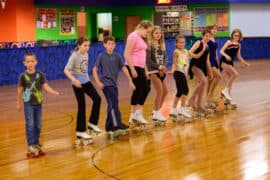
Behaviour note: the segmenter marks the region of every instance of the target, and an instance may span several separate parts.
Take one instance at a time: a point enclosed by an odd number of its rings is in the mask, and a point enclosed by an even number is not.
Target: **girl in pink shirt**
[[[131,98],[131,102],[132,110],[131,115],[129,121],[131,123],[135,121],[141,124],[146,124],[148,123],[143,116],[142,109],[142,105],[143,105],[148,94],[150,90],[149,80],[147,80],[145,70],[146,60],[147,38],[147,34],[152,31],[153,25],[151,22],[144,20],[139,23],[135,30],[128,36],[125,49],[124,56],[126,60],[126,63],[132,78],[134,84],[136,88],[133,92]]]

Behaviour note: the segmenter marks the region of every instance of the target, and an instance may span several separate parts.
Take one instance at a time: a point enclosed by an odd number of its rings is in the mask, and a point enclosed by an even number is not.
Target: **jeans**
[[[108,131],[115,130],[116,128],[122,124],[121,119],[121,114],[119,109],[118,98],[118,91],[117,87],[111,86],[105,86],[103,90],[103,92],[106,98],[108,104],[107,109],[107,115],[105,128],[107,132]]]
[[[26,130],[27,142],[29,146],[31,145],[35,145],[39,144],[39,140],[41,129],[42,123],[41,119],[42,115],[42,104],[34,105],[32,105],[28,103],[24,103],[24,111],[26,123]]]

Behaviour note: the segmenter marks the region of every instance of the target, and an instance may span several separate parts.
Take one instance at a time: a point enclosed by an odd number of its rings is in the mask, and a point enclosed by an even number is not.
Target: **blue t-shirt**
[[[118,72],[124,65],[122,59],[120,55],[114,52],[111,54],[106,53],[108,52],[104,52],[100,54],[99,54],[98,58],[95,64],[96,67],[98,68],[99,72],[100,81],[105,85],[103,86],[113,86],[117,87]]]

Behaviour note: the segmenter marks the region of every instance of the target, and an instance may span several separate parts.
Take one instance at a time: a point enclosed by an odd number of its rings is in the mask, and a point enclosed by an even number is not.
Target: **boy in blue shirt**
[[[107,111],[107,115],[105,129],[108,135],[112,134],[116,136],[115,132],[118,132],[118,130],[127,130],[129,127],[122,123],[120,110],[119,110],[117,82],[118,78],[118,72],[121,68],[125,75],[128,79],[130,88],[134,91],[135,87],[129,74],[127,69],[124,65],[122,59],[120,55],[114,52],[115,44],[115,38],[111,36],[104,37],[104,46],[106,51],[100,54],[99,55],[97,60],[93,69],[93,75],[96,82],[98,86],[103,92],[106,98],[108,104]],[[97,74],[99,70],[100,74]]]

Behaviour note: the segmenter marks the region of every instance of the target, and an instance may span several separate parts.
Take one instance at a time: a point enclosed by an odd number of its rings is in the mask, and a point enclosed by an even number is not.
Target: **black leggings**
[[[97,92],[95,88],[90,81],[86,82],[88,83],[82,84],[82,88],[78,88],[73,85],[72,85],[77,101],[78,104],[77,121],[76,131],[84,132],[86,129],[86,122],[85,124],[86,116],[85,96],[84,94],[85,93],[92,99],[93,103],[91,113],[89,120],[89,122],[96,125],[98,124],[101,101],[101,98]]]
[[[177,91],[176,97],[180,98],[182,95],[186,95],[187,97],[189,90],[185,74],[182,72],[178,71],[174,71],[174,77],[176,85]]]
[[[144,68],[136,67],[136,66],[134,67],[137,73],[137,78],[131,78],[136,88],[133,92],[131,98],[131,105],[144,105],[146,99],[150,91],[151,87],[151,81],[146,78],[145,72]],[[131,72],[129,67],[127,66],[128,69],[131,76],[132,77]]]

